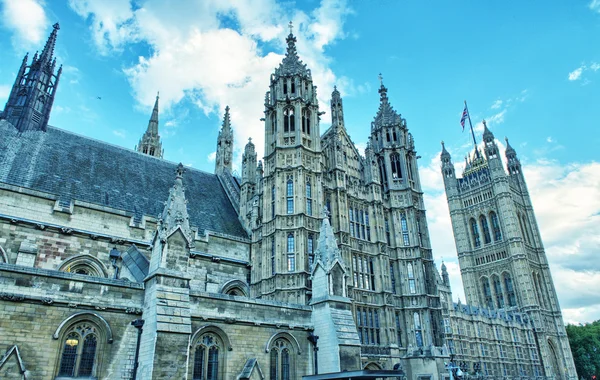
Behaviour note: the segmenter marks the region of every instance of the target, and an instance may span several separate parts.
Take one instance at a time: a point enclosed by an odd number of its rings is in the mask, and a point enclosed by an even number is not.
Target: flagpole
[[[477,157],[479,156],[479,152],[478,152],[476,140],[470,116],[470,113],[469,113],[466,100],[464,101],[465,105],[465,109],[467,110],[467,114],[469,122],[470,128],[472,135],[473,140]]]

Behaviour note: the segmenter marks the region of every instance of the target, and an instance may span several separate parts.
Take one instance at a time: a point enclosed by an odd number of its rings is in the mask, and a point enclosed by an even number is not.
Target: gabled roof
[[[17,130],[5,121],[0,121],[0,182],[52,194],[62,202],[77,200],[126,211],[140,219],[142,215],[158,217],[162,212],[175,176],[177,164],[49,126],[47,132],[29,131],[19,135]],[[198,228],[201,234],[206,230],[244,238],[249,237],[241,226],[236,212],[216,175],[189,168],[183,180],[186,191],[191,226]]]

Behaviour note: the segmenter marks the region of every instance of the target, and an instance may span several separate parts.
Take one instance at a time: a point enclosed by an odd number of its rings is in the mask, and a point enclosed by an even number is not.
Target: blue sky
[[[225,105],[231,105],[238,160],[248,136],[253,138],[261,155],[263,142],[262,105],[270,74],[282,58],[288,21],[293,19],[299,55],[310,67],[320,95],[321,110],[326,112],[321,123],[321,133],[330,125],[328,98],[335,84],[343,95],[347,128],[355,144],[364,148],[379,101],[377,74],[382,73],[391,103],[405,117],[416,142],[434,251],[438,264],[444,259],[450,269],[456,296],[464,300],[437,156],[443,139],[458,164],[470,148],[470,134],[461,132],[459,118],[466,98],[477,133],[484,117],[501,144],[507,135],[521,157],[566,321],[582,322],[600,319],[600,265],[596,259],[600,250],[600,165],[598,161],[600,106],[600,0],[587,1],[501,2],[459,1],[448,2],[319,0],[295,2],[216,0],[190,0],[185,2],[109,0],[62,1],[22,0],[0,0],[2,22],[0,26],[0,104],[4,104],[23,54],[41,50],[54,22],[62,24],[55,53],[65,68],[49,124],[132,149],[147,126],[156,92],[160,91],[160,129],[166,159],[213,172],[216,138]]]

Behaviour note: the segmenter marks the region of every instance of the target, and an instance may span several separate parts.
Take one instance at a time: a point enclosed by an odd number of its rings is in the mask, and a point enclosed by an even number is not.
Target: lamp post
[[[143,331],[143,327],[145,322],[143,319],[137,319],[133,321],[132,320],[131,325],[138,329],[138,334],[135,354],[134,365],[132,377],[131,379],[136,380],[137,372],[139,364],[139,353],[140,347],[141,335]]]
[[[318,349],[317,342],[319,338],[319,336],[314,335],[312,331],[308,335],[307,339],[311,342],[313,346],[314,356],[314,374],[317,375],[318,373]]]
[[[460,367],[454,361],[454,354],[450,354],[450,361],[449,363],[445,363],[445,366],[448,371],[450,376],[450,380],[457,380],[462,379],[464,374]]]
[[[121,252],[115,247],[110,251],[109,256],[110,260],[115,271],[114,275],[114,279],[118,279],[119,277],[119,268],[117,264],[117,260],[121,259]]]

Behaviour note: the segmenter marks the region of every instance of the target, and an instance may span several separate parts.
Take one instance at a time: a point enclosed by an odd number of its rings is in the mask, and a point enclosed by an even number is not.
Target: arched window
[[[524,214],[521,215],[522,220],[524,235],[528,243],[531,244],[532,236],[531,237],[531,232],[528,225],[526,215]]]
[[[413,265],[409,262],[407,265],[407,273],[409,288],[410,294],[415,294],[416,292],[416,287],[414,275]]]
[[[496,298],[496,304],[498,308],[503,308],[504,306],[504,300],[501,283],[499,277],[495,275],[492,279],[493,281],[493,285]]]
[[[309,110],[305,108],[302,112],[302,132],[306,134],[310,134],[311,132],[310,118],[311,114]]]
[[[310,181],[307,181],[306,184],[306,211],[307,215],[312,215],[312,189]]]
[[[384,187],[384,189],[387,189],[387,173],[386,171],[384,159],[380,156],[378,159],[378,164],[380,177],[381,183]]]
[[[477,248],[481,246],[481,242],[478,229],[477,221],[473,218],[471,218],[470,221],[472,235],[475,248]]]
[[[485,305],[489,308],[493,308],[493,302],[490,284],[488,278],[484,277],[481,279],[483,291],[485,301]]]
[[[417,311],[414,314],[414,323],[416,346],[421,347],[423,346],[422,328],[420,316]]]
[[[290,177],[287,182],[287,192],[286,190],[287,198],[287,214],[292,214],[294,211],[294,198],[293,200],[294,192],[294,186],[293,181]]]
[[[24,106],[26,102],[27,98],[27,94],[24,90],[20,92],[18,96],[16,106]]]
[[[291,84],[291,93],[294,94],[296,92],[295,87],[295,83],[296,79],[294,79],[296,78],[292,79]]]
[[[153,147],[151,147],[149,153],[149,155],[154,156],[155,150]]]
[[[271,347],[270,358],[270,380],[290,380],[295,372],[294,369],[293,352],[293,348],[287,340],[283,338],[278,338]]]
[[[62,262],[58,270],[60,271],[91,276],[98,277],[107,277],[107,270],[103,263],[94,256],[87,254],[79,254],[71,257]]]
[[[504,272],[503,277],[504,283],[507,294],[507,301],[509,306],[516,306],[516,297],[512,280],[509,274]]]
[[[400,156],[398,153],[394,153],[390,155],[390,156],[392,172],[392,178],[395,179],[401,179],[402,177],[402,172],[401,167]]]
[[[57,376],[70,377],[100,377],[97,372],[98,364],[98,350],[99,332],[97,326],[89,322],[85,321],[75,325],[68,330],[62,340],[62,344],[60,358],[60,362]]]
[[[390,135],[389,131],[390,130],[386,131],[386,138],[387,142],[390,142],[391,138],[390,140]]]
[[[193,369],[192,380],[215,380],[223,378],[222,374],[224,365],[222,357],[224,351],[221,339],[215,333],[206,333],[197,340],[193,348],[194,357],[193,360]]]
[[[38,112],[43,112],[45,100],[44,99],[42,96],[40,96],[35,103],[34,109]]]
[[[271,127],[273,135],[276,131],[276,120],[275,113],[272,113],[270,118],[271,122]]]
[[[287,82],[287,78],[284,78],[283,85],[283,93],[286,94],[287,94],[288,90]]]
[[[397,141],[397,134],[395,128],[393,131],[393,141]]]
[[[276,250],[275,238],[273,235],[271,238],[271,271],[272,275],[276,274],[276,258],[275,254]]]
[[[401,214],[401,227],[403,239],[404,246],[409,246],[410,244],[409,235],[408,231],[407,220],[405,214]]]
[[[492,222],[492,227],[494,235],[494,241],[500,241],[502,240],[502,236],[500,228],[499,221],[497,215],[494,211],[491,211],[489,215]]]
[[[285,133],[290,132],[294,132],[295,130],[295,122],[294,111],[292,108],[288,108],[284,110],[284,131]]]
[[[522,236],[523,238],[523,242],[529,242],[528,239],[527,233],[526,233],[523,221],[522,215],[519,213],[517,213],[517,217],[521,231]]]
[[[480,215],[480,221],[482,228],[484,239],[484,243],[487,244],[491,243],[491,238],[488,224],[487,219],[484,215]]]

